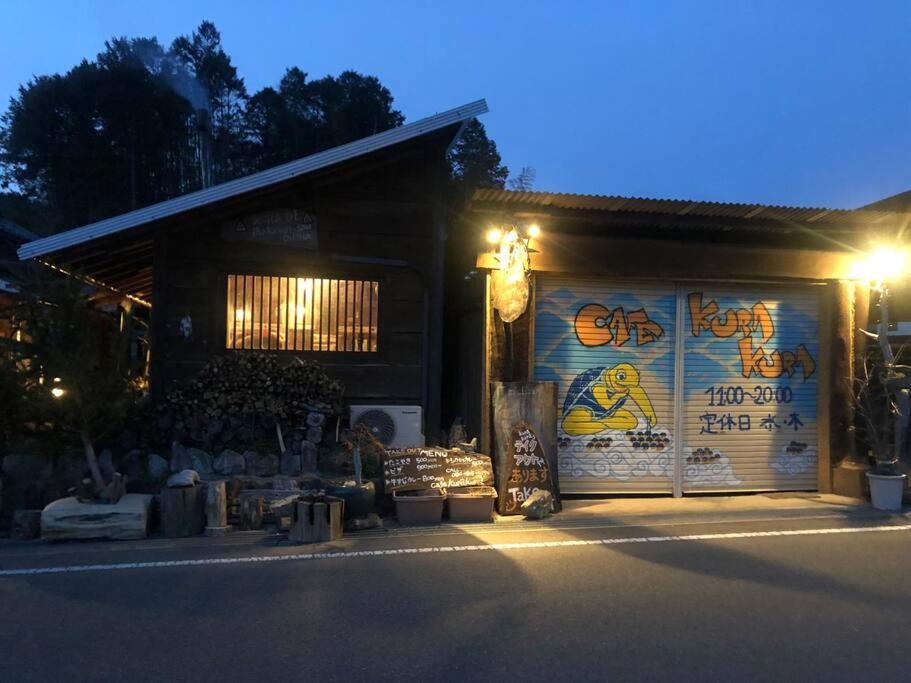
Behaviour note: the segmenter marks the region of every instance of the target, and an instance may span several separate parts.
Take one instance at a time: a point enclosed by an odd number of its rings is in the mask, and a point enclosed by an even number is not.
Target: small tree
[[[889,323],[888,288],[882,282],[873,290],[878,293],[880,314],[876,333],[860,330],[878,344],[865,354],[859,376],[855,378],[855,404],[865,430],[867,441],[875,462],[875,472],[879,474],[895,474],[895,466],[904,450],[911,411],[911,367],[897,363],[888,336]]]
[[[536,178],[536,170],[530,166],[523,166],[517,176],[508,180],[507,184],[510,190],[522,192],[532,192]]]
[[[42,423],[79,438],[96,489],[100,491],[105,485],[94,449],[95,441],[113,428],[124,416],[135,396],[129,372],[127,353],[129,334],[129,317],[122,327],[115,318],[94,309],[89,300],[87,287],[75,279],[62,277],[43,269],[30,271],[24,278],[18,299],[10,312],[17,335],[9,342],[10,352],[21,381],[29,413]]]

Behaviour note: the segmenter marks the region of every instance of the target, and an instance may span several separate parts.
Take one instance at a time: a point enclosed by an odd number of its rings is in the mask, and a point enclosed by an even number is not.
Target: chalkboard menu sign
[[[492,485],[494,480],[491,459],[485,455],[441,448],[412,448],[388,451],[383,463],[384,484],[386,493],[398,491],[412,491],[470,486]]]
[[[506,456],[503,461],[499,479],[499,487],[498,496],[501,514],[521,514],[521,504],[536,491],[545,490],[554,493],[555,488],[550,468],[541,440],[531,425],[523,420],[511,427],[509,441],[505,444]]]

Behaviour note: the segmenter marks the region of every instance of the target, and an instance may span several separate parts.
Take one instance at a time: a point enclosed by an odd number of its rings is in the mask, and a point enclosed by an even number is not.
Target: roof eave
[[[204,206],[296,178],[421,136],[452,125],[461,123],[488,112],[488,107],[484,98],[426,118],[259,172],[94,223],[22,244],[17,251],[18,258],[23,261],[44,256],[81,244],[112,235]]]

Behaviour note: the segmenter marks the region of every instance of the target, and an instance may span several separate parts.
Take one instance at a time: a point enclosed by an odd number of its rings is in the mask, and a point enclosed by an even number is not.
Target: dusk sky
[[[165,46],[177,35],[190,33],[204,19],[213,20],[249,91],[276,84],[287,66],[298,66],[315,78],[351,69],[380,77],[410,121],[484,96],[492,111],[482,119],[513,174],[526,164],[537,169],[537,190],[852,208],[911,187],[911,1],[863,2],[734,1],[706,2],[406,2],[106,2],[99,1],[35,2],[0,0],[0,96],[6,101],[30,76],[65,71],[84,58],[93,58],[111,36],[156,36]]]

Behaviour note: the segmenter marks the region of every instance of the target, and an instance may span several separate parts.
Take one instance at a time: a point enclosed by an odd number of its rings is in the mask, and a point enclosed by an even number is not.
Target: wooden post
[[[817,383],[817,490],[822,493],[831,493],[833,473],[832,469],[833,457],[831,450],[833,428],[840,420],[834,400],[838,385],[836,362],[839,355],[838,341],[837,336],[833,341],[839,321],[838,300],[838,284],[828,284],[818,288],[817,302],[819,312],[817,334],[819,341]]]
[[[493,429],[489,419],[492,406],[489,390],[490,382],[530,382],[533,377],[533,345],[535,307],[534,302],[536,282],[532,276],[529,289],[529,303],[524,313],[512,323],[504,323],[496,309],[492,306],[491,291],[491,274],[487,273],[485,296],[485,342],[484,385],[482,389],[482,429],[480,442],[481,452],[492,452]]]
[[[189,486],[191,487],[165,488],[161,490],[161,527],[163,535],[168,538],[176,538],[193,536],[202,533],[205,525],[204,497],[201,486]]]
[[[839,282],[836,291],[834,330],[835,334],[832,364],[833,379],[831,401],[832,419],[831,430],[831,445],[839,449],[833,453],[833,459],[842,458],[834,467],[832,478],[832,493],[862,499],[866,494],[866,473],[870,468],[864,454],[858,453],[855,423],[854,385],[857,369],[863,364],[867,337],[859,330],[866,329],[869,321],[869,286],[865,284],[845,282]],[[819,402],[820,412],[825,409],[826,403]]]
[[[228,532],[227,517],[227,506],[226,487],[224,481],[212,481],[207,484],[206,491],[206,525],[205,532],[207,536],[219,536],[224,535]]]
[[[339,500],[329,500],[328,538],[324,540],[332,541],[340,539],[343,534],[343,502]]]
[[[250,496],[241,498],[240,505],[240,521],[239,525],[241,530],[258,530],[262,528],[263,516],[263,498]]]
[[[302,543],[310,543],[312,523],[311,522],[311,511],[312,503],[305,501],[296,502],[292,507],[292,516],[291,527],[289,533],[289,540],[293,542]]]

